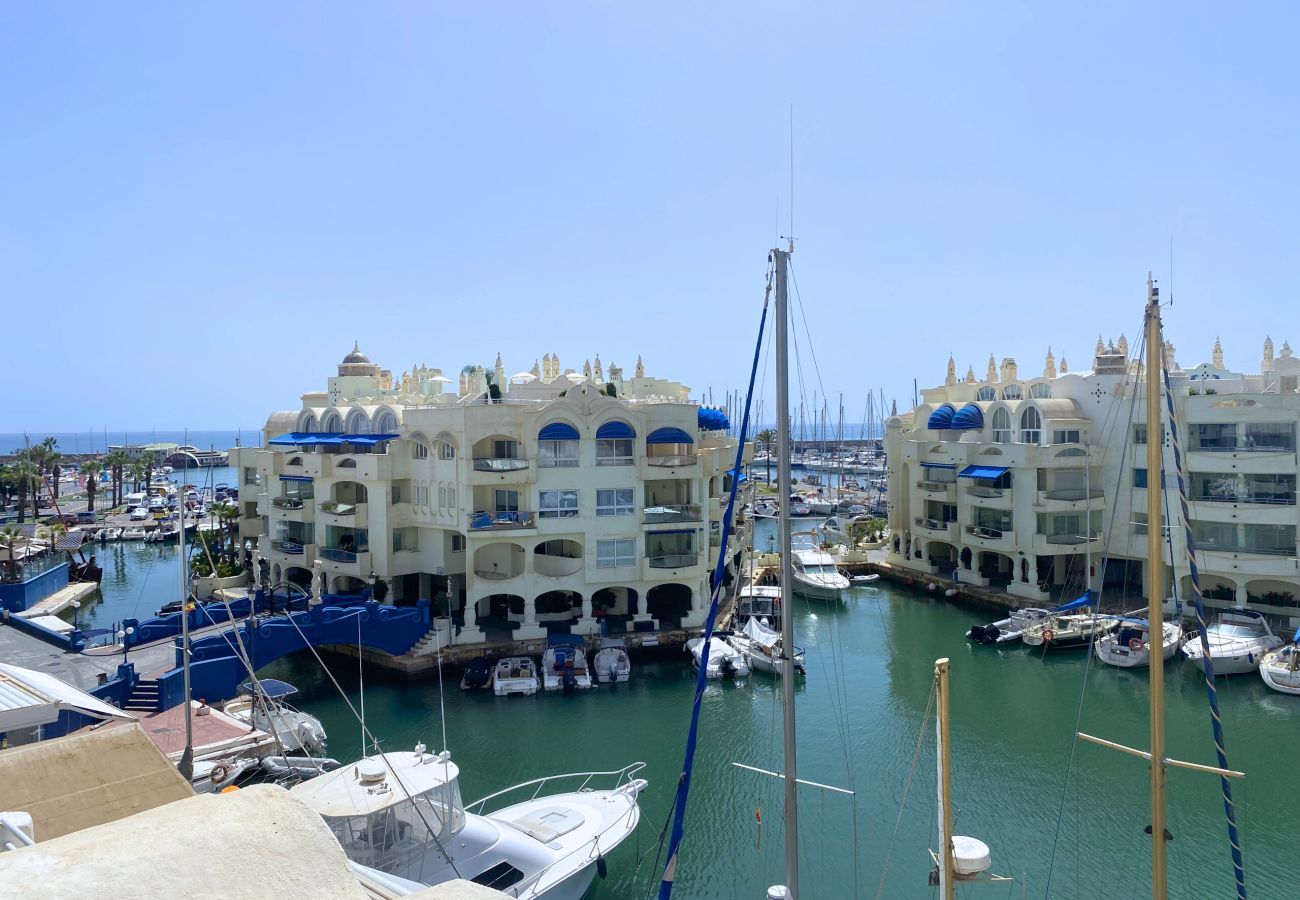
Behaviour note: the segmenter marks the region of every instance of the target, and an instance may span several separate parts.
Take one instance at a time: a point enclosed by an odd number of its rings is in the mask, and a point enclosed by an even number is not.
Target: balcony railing
[[[972,484],[966,487],[966,493],[971,496],[982,498],[998,498],[1004,496],[1006,489],[997,487],[976,484]]]
[[[681,467],[695,465],[698,461],[698,456],[694,454],[678,455],[646,456],[646,465],[657,467]]]
[[[1099,535],[1092,536],[1073,534],[1050,534],[1044,536],[1046,544],[1055,545],[1074,545],[1086,543],[1090,541],[1095,541],[1100,539]]]
[[[1268,546],[1215,543],[1211,541],[1198,541],[1198,551],[1218,553],[1229,553],[1251,555],[1276,556],[1295,556],[1297,551],[1294,544],[1282,546]]]
[[[620,466],[633,465],[635,461],[634,457],[630,456],[606,457],[600,457],[598,456],[595,463],[599,466]]]
[[[1100,498],[1104,496],[1104,489],[1098,488],[1070,488],[1043,491],[1044,500],[1053,500],[1074,501]]]
[[[528,459],[512,458],[473,458],[473,467],[475,471],[492,472],[506,472],[519,471],[528,468],[529,463]]]
[[[920,489],[925,491],[938,492],[944,491],[954,483],[952,482],[945,482],[925,480],[916,481],[916,486]]]
[[[477,511],[468,515],[467,528],[472,531],[504,530],[530,528],[535,527],[535,514],[530,511]]]
[[[1295,452],[1295,445],[1289,441],[1276,444],[1259,444],[1256,439],[1248,437],[1224,438],[1202,441],[1190,449],[1194,451],[1209,452],[1280,452],[1291,453]]]
[[[295,497],[275,497],[271,502],[274,507],[287,510],[299,510],[303,508],[304,503],[303,499]]]
[[[1261,494],[1213,493],[1203,493],[1199,495],[1194,495],[1191,499],[1198,502],[1221,502],[1274,505],[1296,505],[1295,495],[1291,493]]]
[[[948,523],[926,517],[916,517],[914,521],[915,525],[922,528],[933,531],[947,531]]]
[[[357,510],[357,504],[351,504],[338,501],[324,501],[316,505],[319,511],[329,514],[343,516],[350,516],[355,514]]]
[[[701,509],[699,505],[693,504],[671,504],[646,507],[643,511],[643,523],[648,524],[654,524],[680,522],[696,522],[701,521]]]
[[[358,553],[354,551],[339,548],[323,547],[318,550],[318,555],[324,559],[337,562],[351,563],[355,563],[358,557]]]
[[[653,568],[666,568],[673,569],[689,567],[696,564],[697,556],[693,553],[680,553],[655,556],[646,558],[648,565]]]
[[[290,540],[272,540],[271,545],[272,549],[278,552],[290,555],[301,555],[304,551],[304,544]]]
[[[507,580],[518,576],[508,571],[474,569],[476,577],[489,580]]]
[[[974,525],[970,525],[965,528],[966,533],[979,538],[992,539],[999,539],[1003,537],[1005,532],[1002,530],[988,526]]]

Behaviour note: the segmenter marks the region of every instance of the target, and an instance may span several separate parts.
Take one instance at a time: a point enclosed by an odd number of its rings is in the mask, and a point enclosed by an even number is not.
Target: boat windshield
[[[837,570],[834,564],[804,564],[803,571],[807,574],[812,575],[833,576],[837,574]]]
[[[1256,638],[1263,635],[1263,629],[1257,626],[1244,624],[1222,623],[1215,623],[1208,628],[1209,633],[1221,637],[1244,638]]]
[[[366,815],[323,817],[348,857],[355,862],[392,874],[402,875],[415,863],[422,863],[434,841],[445,841],[464,827],[465,815],[457,781],[443,784],[413,798],[401,801]]]

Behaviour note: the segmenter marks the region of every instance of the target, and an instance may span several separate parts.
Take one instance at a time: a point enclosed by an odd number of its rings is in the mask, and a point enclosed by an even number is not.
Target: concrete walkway
[[[73,602],[81,600],[98,589],[98,585],[92,582],[71,583],[18,614],[26,618],[49,615],[56,615],[71,607]]]

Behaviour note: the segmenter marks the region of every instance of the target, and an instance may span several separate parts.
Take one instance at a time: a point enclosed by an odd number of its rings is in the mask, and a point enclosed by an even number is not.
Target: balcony
[[[1016,541],[1015,531],[1005,530],[989,526],[969,525],[964,528],[967,541],[975,546],[991,549],[1002,549],[1009,550],[1014,549]]]
[[[646,507],[643,511],[643,524],[656,524],[682,522],[701,522],[701,507],[697,504],[670,504]]]
[[[303,499],[292,497],[276,497],[271,500],[272,506],[278,509],[287,510],[299,510],[303,509],[304,503]]]
[[[1095,534],[1090,537],[1080,534],[1035,534],[1033,538],[1033,549],[1036,554],[1048,556],[1074,552],[1084,552],[1087,544],[1099,544],[1102,539],[1100,534]]]
[[[698,558],[695,553],[679,553],[675,554],[665,554],[646,558],[647,563],[651,568],[660,569],[677,569],[686,568],[697,564]]]
[[[520,471],[529,468],[529,460],[518,458],[473,458],[473,471],[496,473]]]
[[[1104,489],[1098,488],[1066,488],[1062,489],[1048,490],[1040,492],[1041,500],[1064,501],[1077,501],[1104,498]]]
[[[317,505],[320,512],[337,516],[351,516],[355,515],[358,509],[358,504],[345,503],[331,500],[332,501],[323,501]]]
[[[983,499],[990,499],[1003,497],[1008,489],[977,484],[970,484],[965,488],[965,493],[970,496]]]
[[[920,480],[916,482],[917,488],[923,491],[934,493],[943,493],[945,496],[949,494],[949,489],[953,486],[953,482],[945,482],[925,480]]]
[[[679,454],[675,455],[647,455],[645,461],[648,466],[659,468],[673,468],[691,466],[698,464],[698,456],[694,454]]]
[[[271,540],[271,550],[288,555],[301,555],[304,553],[305,545],[296,541],[290,540]]]
[[[596,466],[629,466],[635,464],[635,458],[632,456],[601,456],[597,455],[596,462]]]
[[[478,532],[529,529],[536,528],[535,513],[528,511],[477,511],[468,515],[467,520],[467,527],[469,531]]]
[[[361,557],[367,555],[367,551],[355,551],[334,547],[323,547],[318,550],[319,558],[333,562],[348,563],[357,563]]]

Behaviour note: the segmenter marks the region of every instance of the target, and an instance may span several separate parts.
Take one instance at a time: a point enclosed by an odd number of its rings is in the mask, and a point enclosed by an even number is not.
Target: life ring
[[[1140,651],[1142,646],[1141,639],[1134,637],[1128,641],[1128,647],[1131,652],[1136,653]]]
[[[211,783],[215,785],[225,780],[230,771],[230,767],[225,764],[217,764],[211,771],[209,777]]]
[[[1054,639],[1054,634],[1051,629],[1047,629],[1043,631],[1042,635],[1044,642],[1050,642]]]

